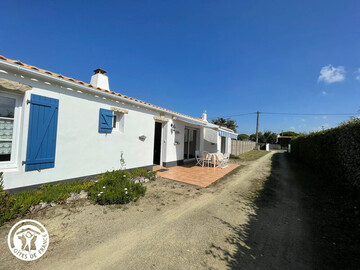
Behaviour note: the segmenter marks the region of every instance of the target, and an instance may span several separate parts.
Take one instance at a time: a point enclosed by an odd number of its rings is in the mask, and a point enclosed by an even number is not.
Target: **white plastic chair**
[[[230,156],[230,154],[228,153],[224,153],[223,155],[223,159],[220,160],[220,162],[219,167],[224,168],[228,167],[227,163],[228,163]]]
[[[203,151],[201,155],[201,158],[203,162],[203,166],[204,166],[206,162],[207,163],[209,168],[211,161],[211,155],[210,157],[209,152],[205,151]]]
[[[196,166],[199,165],[203,167],[203,160],[201,158],[200,150],[196,150],[195,153],[196,163],[197,161]]]

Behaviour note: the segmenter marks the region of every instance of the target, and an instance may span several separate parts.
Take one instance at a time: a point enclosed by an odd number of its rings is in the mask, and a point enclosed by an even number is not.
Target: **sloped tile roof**
[[[90,84],[59,74],[46,70],[30,65],[24,63],[18,60],[13,60],[1,55],[0,56],[0,60],[20,65],[21,66],[41,72],[56,77],[69,81],[77,83],[84,86],[87,86],[102,92],[106,92],[123,98],[143,104],[172,113],[173,113],[194,119],[195,120],[204,122],[201,118],[197,118],[193,117],[180,113],[160,107],[147,102],[124,95],[116,92],[100,88],[101,87],[96,87]]]

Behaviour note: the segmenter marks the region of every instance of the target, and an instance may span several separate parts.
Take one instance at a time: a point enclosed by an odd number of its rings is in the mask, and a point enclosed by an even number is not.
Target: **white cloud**
[[[322,91],[322,93],[321,94],[325,96],[326,94],[327,96],[327,92],[326,91]]]
[[[293,131],[296,129],[294,126],[291,126],[289,129]]]
[[[356,80],[360,80],[360,68],[358,68],[358,69],[355,73],[357,74],[356,79]]]
[[[345,80],[345,69],[343,66],[335,67],[331,66],[333,65],[329,65],[321,68],[320,72],[320,76],[318,77],[318,81],[324,81],[325,83],[329,83],[340,82]]]

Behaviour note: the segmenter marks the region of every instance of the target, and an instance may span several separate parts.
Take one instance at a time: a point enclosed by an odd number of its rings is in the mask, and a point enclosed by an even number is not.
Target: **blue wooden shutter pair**
[[[100,109],[99,118],[99,132],[102,133],[111,133],[113,128],[113,122],[112,124],[113,118],[113,111],[111,110],[104,109]]]
[[[37,170],[54,167],[55,160],[56,140],[57,134],[58,112],[59,100],[38,95],[32,94],[31,99],[28,103],[30,103],[30,109],[29,122],[27,148],[26,161],[22,164],[26,164],[25,171]]]

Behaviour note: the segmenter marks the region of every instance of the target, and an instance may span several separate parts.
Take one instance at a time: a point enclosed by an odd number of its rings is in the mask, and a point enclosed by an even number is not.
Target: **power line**
[[[357,113],[300,113],[282,112],[258,112],[261,114],[280,115],[289,115],[308,116],[332,116],[351,116],[358,115],[360,114],[359,112]],[[221,116],[223,118],[237,117],[240,116],[253,115],[258,113],[256,112],[251,112],[249,113],[245,113],[237,114],[226,116]],[[220,116],[218,117],[212,117],[208,119],[215,119],[220,117]]]
[[[360,114],[360,113],[290,113],[272,112],[260,112],[260,114],[269,114],[286,115],[298,115],[307,116],[305,115],[312,116],[326,116],[328,115],[349,116]]]

